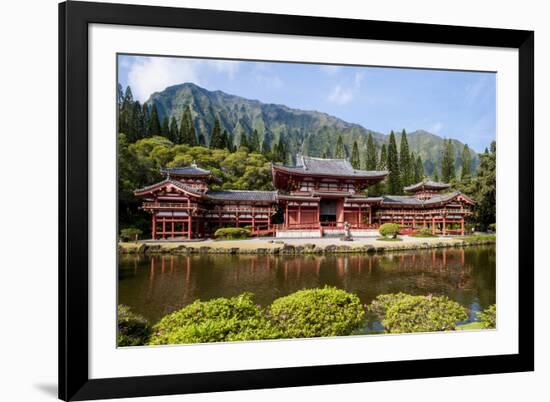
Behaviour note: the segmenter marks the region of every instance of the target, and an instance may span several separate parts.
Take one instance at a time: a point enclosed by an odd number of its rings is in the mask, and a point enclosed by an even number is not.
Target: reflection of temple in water
[[[444,294],[455,297],[494,299],[494,248],[483,258],[476,257],[476,251],[458,248],[443,248],[422,251],[385,254],[337,254],[288,256],[258,255],[215,255],[207,254],[187,255],[121,256],[122,275],[119,284],[120,303],[132,305],[141,304],[141,310],[146,315],[149,308],[157,314],[164,314],[191,303],[197,299],[206,300],[218,297],[231,297],[246,292],[254,293],[256,303],[266,306],[277,298],[305,288],[318,288],[326,285],[338,287],[359,295],[363,303],[368,303],[379,294],[402,292],[414,294]]]

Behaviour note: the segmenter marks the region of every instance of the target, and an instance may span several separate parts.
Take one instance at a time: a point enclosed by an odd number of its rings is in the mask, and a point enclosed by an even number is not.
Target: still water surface
[[[232,297],[244,292],[253,292],[256,303],[266,307],[275,299],[305,288],[321,287],[327,285],[338,287],[358,295],[363,303],[368,304],[379,294],[401,292],[424,295],[431,294],[438,295],[443,294],[470,309],[470,320],[475,319],[475,312],[495,302],[495,246],[478,246],[474,247],[413,251],[378,255],[280,256],[250,255],[215,255],[211,254],[187,256],[175,255],[150,256],[136,255],[121,255],[119,265],[119,303],[127,305],[153,323],[157,322],[161,317],[198,299],[205,300],[220,297]],[[377,330],[377,323],[370,323],[371,329]]]

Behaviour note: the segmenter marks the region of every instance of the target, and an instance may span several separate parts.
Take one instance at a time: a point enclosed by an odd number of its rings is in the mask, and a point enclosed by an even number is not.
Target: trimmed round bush
[[[236,297],[230,298],[219,298],[204,302],[199,300],[181,309],[162,318],[153,328],[153,333],[150,339],[151,345],[237,341],[279,338],[279,332],[272,328],[259,307],[254,304],[250,293],[245,293]]]
[[[132,228],[126,228],[121,230],[120,235],[120,239],[123,241],[134,241],[138,239],[143,233],[143,231],[137,228],[136,228],[130,227]]]
[[[483,312],[479,312],[478,311],[477,316],[479,319],[483,328],[492,328],[490,329],[496,328],[496,304],[494,304],[487,307]]]
[[[389,333],[402,333],[423,332],[446,331],[456,329],[456,323],[467,319],[466,309],[456,302],[449,299],[445,296],[409,296],[405,297],[400,297],[388,304],[382,324]]]
[[[326,287],[318,289],[308,289],[299,291],[287,296],[276,299],[269,308],[269,319],[276,328],[281,331],[283,337],[292,338],[348,335],[362,326],[364,312],[359,298],[355,295],[333,287]]]
[[[396,237],[399,232],[399,225],[394,223],[386,223],[382,225],[381,225],[379,229],[379,233],[383,236],[385,237],[390,236],[394,238]]]
[[[406,298],[412,296],[405,293],[392,293],[390,294],[386,294],[378,295],[371,303],[367,308],[368,312],[376,315],[381,322],[384,319],[386,312],[391,305]]]
[[[223,228],[217,229],[214,235],[215,238],[220,240],[227,239],[243,239],[249,237],[251,233],[249,229],[244,228],[233,227],[229,228]]]
[[[147,320],[143,317],[132,312],[128,306],[123,305],[119,305],[117,311],[117,319],[118,325],[117,342],[118,346],[138,346],[146,344],[151,333],[151,328]]]

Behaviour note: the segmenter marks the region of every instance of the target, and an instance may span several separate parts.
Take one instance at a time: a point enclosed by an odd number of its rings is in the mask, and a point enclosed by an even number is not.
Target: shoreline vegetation
[[[344,242],[337,239],[323,239],[323,243],[316,239],[274,239],[258,238],[242,240],[223,240],[179,241],[175,240],[163,241],[149,241],[119,242],[118,247],[119,254],[257,254],[282,255],[361,253],[373,254],[377,253],[459,247],[496,244],[496,234],[481,234],[470,236],[447,238],[434,237],[430,238],[420,238],[414,237],[398,238],[403,241],[389,241],[378,239],[356,239]]]
[[[496,327],[496,305],[492,305],[477,313],[475,322],[466,323],[469,309],[443,295],[415,295],[404,293],[379,294],[369,305],[362,305],[357,295],[337,288],[326,286],[322,288],[303,289],[275,300],[268,307],[255,304],[252,293],[244,293],[231,298],[217,298],[206,301],[196,300],[191,304],[166,315],[155,324],[151,324],[143,317],[132,312],[128,306],[118,305],[118,346],[162,345],[257,340],[306,338],[383,333],[406,333],[490,329]],[[374,320],[378,321],[384,329],[371,333],[361,333],[361,328]]]

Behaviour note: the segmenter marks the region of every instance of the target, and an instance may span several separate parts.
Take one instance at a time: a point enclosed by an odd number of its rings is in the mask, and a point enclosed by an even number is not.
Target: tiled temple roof
[[[219,191],[208,191],[206,194],[207,197],[213,200],[228,201],[250,201],[273,202],[277,202],[277,192],[275,191],[230,190],[221,190]]]
[[[176,180],[174,180],[167,178],[161,181],[139,189],[137,189],[133,192],[136,194],[142,193],[155,188],[160,187],[166,184],[171,184],[181,189],[194,194],[201,195],[203,194],[196,189],[186,185]]]
[[[446,189],[450,187],[450,184],[446,183],[439,182],[435,182],[430,180],[422,180],[424,181],[409,186],[404,188],[405,191],[412,192],[420,191],[425,189],[432,190],[441,190]]]
[[[333,176],[341,177],[348,176],[356,178],[372,178],[383,177],[387,175],[388,171],[369,171],[354,169],[350,162],[345,159],[326,159],[303,156],[299,156],[297,159],[297,166],[273,165],[273,168],[291,173]]]
[[[440,195],[435,195],[428,199],[419,199],[414,196],[383,196],[382,205],[397,206],[403,205],[404,206],[428,206],[446,202],[451,200],[460,195],[464,195],[459,191],[449,193]]]
[[[211,171],[200,168],[193,164],[189,166],[180,167],[166,168],[161,168],[161,173],[169,175],[180,176],[207,176],[211,175]]]

